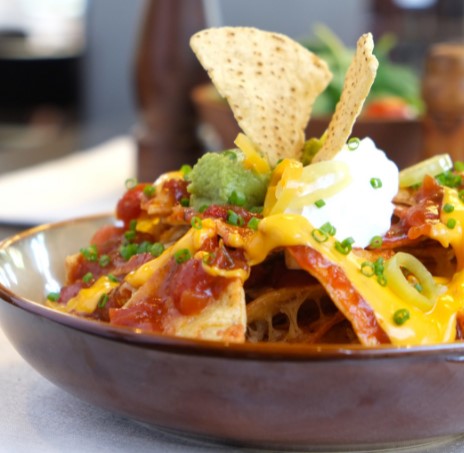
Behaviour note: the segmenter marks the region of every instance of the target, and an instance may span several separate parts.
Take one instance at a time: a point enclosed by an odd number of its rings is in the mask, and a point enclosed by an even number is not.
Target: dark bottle
[[[135,88],[136,100],[139,116],[135,130],[138,152],[138,180],[143,181],[151,181],[164,172],[177,169],[184,163],[193,164],[202,152],[202,146],[197,137],[196,129],[197,121],[190,95],[192,88],[208,79],[207,75],[193,53],[189,45],[190,37],[196,32],[206,27],[203,0],[148,0],[145,7],[135,59]]]
[[[436,154],[449,153],[454,160],[464,160],[464,45],[459,43],[443,43],[432,46],[429,51],[426,60],[422,86],[422,94],[426,107],[426,113],[424,119],[424,144],[425,158]]]

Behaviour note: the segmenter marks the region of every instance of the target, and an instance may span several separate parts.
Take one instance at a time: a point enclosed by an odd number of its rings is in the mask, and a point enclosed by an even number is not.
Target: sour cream
[[[349,176],[342,188],[314,203],[300,207],[289,206],[284,212],[289,213],[296,213],[305,217],[316,229],[329,222],[336,230],[335,238],[340,241],[350,237],[354,239],[353,246],[365,248],[375,236],[383,236],[391,226],[391,219],[394,207],[392,201],[398,190],[399,171],[395,163],[388,159],[384,152],[376,147],[373,141],[369,138],[363,138],[356,149],[351,151],[347,145],[332,159],[341,163],[346,172]],[[336,182],[336,176],[326,173],[309,182],[305,181],[305,187],[300,191],[306,195],[322,189],[326,189]],[[317,166],[325,163],[324,162],[311,164],[317,175]]]

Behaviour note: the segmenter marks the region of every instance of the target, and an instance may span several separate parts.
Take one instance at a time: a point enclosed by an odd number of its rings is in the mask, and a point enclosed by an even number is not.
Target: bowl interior
[[[41,304],[49,293],[58,291],[64,282],[65,272],[64,262],[66,256],[77,252],[80,248],[88,243],[98,227],[105,224],[114,222],[108,214],[103,216],[95,216],[77,220],[66,221],[51,225],[45,225],[24,232],[3,241],[0,247],[0,283],[13,294],[19,298],[24,298]]]

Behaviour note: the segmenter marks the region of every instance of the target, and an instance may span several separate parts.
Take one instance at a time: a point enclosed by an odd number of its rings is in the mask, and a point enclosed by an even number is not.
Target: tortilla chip
[[[245,341],[246,326],[246,310],[245,295],[242,282],[237,279],[231,281],[218,298],[210,303],[199,314],[190,316],[183,316],[173,319],[166,329],[166,333],[181,337],[230,342],[241,343]]]
[[[273,166],[283,157],[300,158],[305,137],[304,131],[310,117],[313,104],[318,95],[326,88],[332,76],[325,62],[296,42],[283,35],[246,27],[223,27],[207,29],[199,32],[191,38],[190,45],[221,95],[226,98],[240,127]]]
[[[362,109],[364,102],[368,95],[375,78],[378,66],[378,61],[373,54],[374,45],[372,35],[368,33],[361,36],[358,41],[355,56],[347,72],[341,96],[327,130],[327,137],[322,147],[311,162],[317,162],[331,159],[340,151],[347,141],[351,134],[353,126]]]

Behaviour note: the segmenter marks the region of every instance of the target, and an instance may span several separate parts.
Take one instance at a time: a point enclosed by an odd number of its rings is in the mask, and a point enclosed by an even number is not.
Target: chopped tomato
[[[131,220],[135,219],[139,217],[141,213],[141,202],[144,195],[143,191],[147,184],[145,183],[139,183],[134,187],[126,191],[122,198],[118,202],[116,208],[116,217],[124,222],[125,227],[128,228]]]

